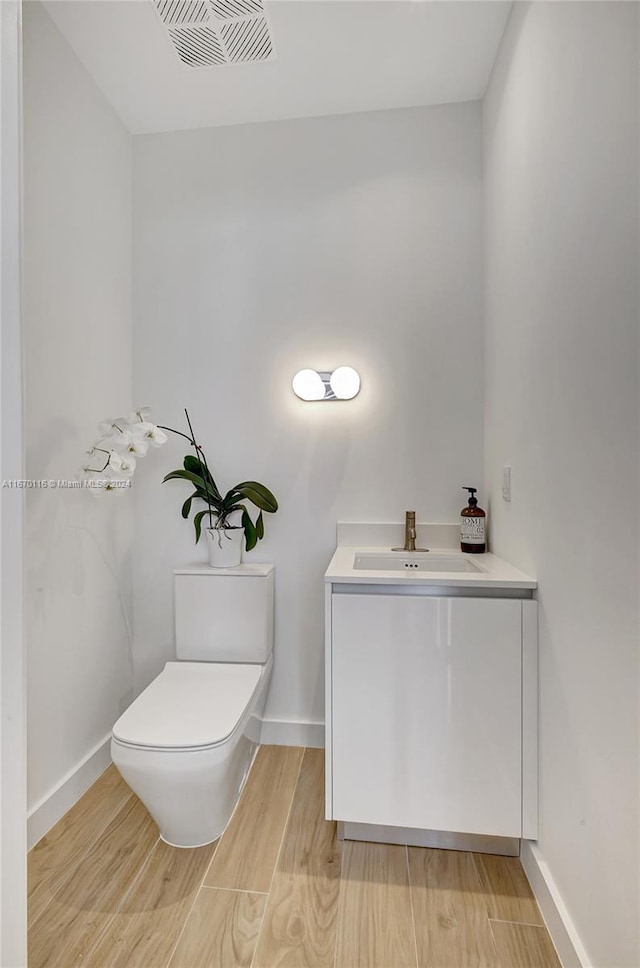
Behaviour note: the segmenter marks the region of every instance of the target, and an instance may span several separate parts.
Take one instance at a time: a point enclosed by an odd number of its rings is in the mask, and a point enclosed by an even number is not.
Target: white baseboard
[[[261,735],[261,743],[267,745],[279,745],[318,748],[325,748],[325,728],[323,722],[294,721],[284,720],[263,719]]]
[[[61,781],[27,812],[27,846],[30,850],[78,800],[110,764],[110,745],[111,735],[110,733],[91,750],[83,760],[63,777]]]
[[[580,939],[560,894],[536,843],[523,840],[521,847],[521,862],[557,952],[563,968],[593,968],[592,963]]]

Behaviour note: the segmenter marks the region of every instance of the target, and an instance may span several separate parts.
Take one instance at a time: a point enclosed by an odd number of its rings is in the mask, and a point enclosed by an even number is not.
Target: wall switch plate
[[[503,466],[502,481],[502,496],[504,501],[509,502],[511,501],[511,465],[507,465]]]

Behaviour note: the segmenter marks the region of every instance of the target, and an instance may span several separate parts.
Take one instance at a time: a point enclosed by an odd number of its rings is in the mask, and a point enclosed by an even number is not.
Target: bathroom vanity
[[[533,597],[536,581],[492,555],[464,555],[456,551],[457,527],[426,525],[427,554],[392,553],[393,538],[388,525],[338,525],[339,544],[326,573],[326,817],[340,821],[343,837],[516,853],[519,839],[537,837],[537,605]]]

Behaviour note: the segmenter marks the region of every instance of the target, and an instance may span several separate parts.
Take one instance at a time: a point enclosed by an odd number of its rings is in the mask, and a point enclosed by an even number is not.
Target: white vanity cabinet
[[[515,838],[536,836],[537,792],[537,658],[536,603],[528,597],[467,597],[415,588],[407,595],[401,586],[337,585],[327,587],[327,816],[348,823]]]

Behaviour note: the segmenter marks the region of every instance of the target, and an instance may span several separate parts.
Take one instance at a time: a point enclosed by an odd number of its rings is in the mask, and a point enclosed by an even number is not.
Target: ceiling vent
[[[199,68],[264,61],[275,58],[270,30],[262,0],[152,0],[172,44],[182,64],[189,68]]]

